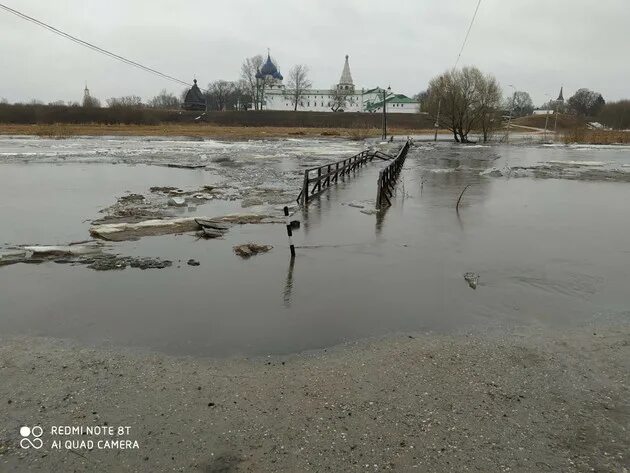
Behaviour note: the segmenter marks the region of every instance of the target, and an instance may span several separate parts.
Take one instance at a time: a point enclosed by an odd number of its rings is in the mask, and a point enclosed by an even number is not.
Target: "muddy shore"
[[[630,364],[630,325],[620,324],[556,331],[525,329],[499,334],[440,336],[425,334],[407,334],[352,343],[313,353],[245,359],[172,358],[161,354],[81,347],[68,342],[39,338],[5,338],[0,341],[0,471],[201,471],[205,472],[272,471],[479,471],[546,472],[626,471],[630,466],[630,437],[628,433]],[[51,425],[91,426],[130,426],[129,439],[139,442],[138,450],[52,450]],[[19,449],[21,425],[42,425],[44,447],[36,451]],[[79,440],[89,437],[64,437]]]

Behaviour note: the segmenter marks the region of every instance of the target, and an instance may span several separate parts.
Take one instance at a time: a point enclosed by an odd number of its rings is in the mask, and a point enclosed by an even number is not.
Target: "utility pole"
[[[391,93],[391,88],[389,85],[387,90],[383,90],[383,99],[382,103],[383,107],[383,124],[382,139],[383,141],[387,141],[387,124],[386,105],[386,101],[387,95],[390,91]]]
[[[544,132],[544,141],[547,141],[547,133],[548,121],[549,115],[549,111],[547,108],[546,113],[545,127]]]
[[[546,109],[546,116],[544,134],[544,140],[546,143],[547,139],[547,130],[548,126],[549,110],[550,100],[551,98],[548,93],[544,95],[549,98],[548,103]]]
[[[439,126],[439,122],[441,106],[441,97],[438,102],[438,107],[435,124],[434,125],[435,129],[434,140],[435,143],[437,140],[438,130]]]
[[[385,141],[387,140],[387,132],[386,127],[387,129],[386,116],[386,92],[387,91],[383,90],[383,97],[382,101],[383,105],[383,115],[382,119],[383,127],[382,136],[382,140]]]

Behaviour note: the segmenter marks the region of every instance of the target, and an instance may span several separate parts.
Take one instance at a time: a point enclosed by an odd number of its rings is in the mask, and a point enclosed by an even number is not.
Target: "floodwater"
[[[374,162],[328,191],[295,216],[303,223],[294,235],[298,256],[291,262],[285,227],[277,224],[236,226],[221,240],[199,240],[191,234],[151,237],[109,245],[109,251],[128,256],[160,257],[175,262],[169,269],[94,271],[80,265],[48,263],[0,266],[0,332],[50,336],[97,344],[123,345],[180,354],[223,356],[283,353],[322,348],[358,338],[412,331],[456,332],[518,325],[568,326],[602,318],[630,316],[630,205],[630,147],[613,146],[491,146],[417,143],[407,157],[392,208],[377,215],[360,212],[374,208],[377,172],[385,163]],[[275,212],[298,195],[303,169],[356,153],[367,145],[356,141],[299,139],[233,142],[126,138],[81,138],[60,140],[0,138],[0,245],[7,247],[24,244],[60,244],[87,239],[90,222],[127,192],[147,195],[152,185],[195,189],[205,185],[219,185],[232,190],[229,199],[217,199],[191,209],[173,210],[182,214],[216,216],[236,212]],[[232,253],[232,246],[251,241],[275,246],[271,252],[243,260]],[[462,276],[467,272],[479,273],[479,286],[474,291]],[[170,162],[206,166],[198,169],[165,168]],[[457,198],[466,185],[459,212],[454,211]],[[200,266],[187,266],[187,259],[198,259]]]

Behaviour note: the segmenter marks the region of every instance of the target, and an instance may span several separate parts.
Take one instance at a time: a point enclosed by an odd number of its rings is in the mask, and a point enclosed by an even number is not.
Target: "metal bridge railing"
[[[395,184],[403,165],[410,146],[410,142],[408,139],[404,146],[403,146],[394,160],[379,172],[377,187],[376,208],[380,209],[386,206],[391,206],[390,198],[393,197]]]
[[[301,191],[297,198],[297,202],[304,206],[308,205],[309,200],[326,190],[333,184],[337,183],[340,176],[343,178],[353,172],[370,162],[375,158],[384,159],[389,159],[386,154],[379,152],[374,152],[369,150],[365,150],[355,155],[334,163],[308,169],[304,171],[304,177]]]

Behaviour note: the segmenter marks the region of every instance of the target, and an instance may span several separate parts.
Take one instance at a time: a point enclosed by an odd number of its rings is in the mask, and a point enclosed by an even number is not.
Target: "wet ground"
[[[373,216],[377,173],[384,163],[375,161],[310,204],[306,213],[296,213],[302,227],[296,231],[297,258],[291,264],[285,227],[277,224],[233,226],[222,239],[203,240],[190,233],[106,244],[108,252],[129,257],[159,258],[174,263],[162,269],[95,271],[86,266],[54,263],[0,266],[0,332],[12,334],[45,335],[90,343],[145,347],[170,353],[221,356],[284,353],[321,348],[357,338],[417,330],[453,332],[510,325],[570,326],[600,318],[628,317],[629,246],[630,147],[545,146],[460,146],[443,143],[417,143],[406,160],[392,208]],[[147,139],[83,138],[61,140],[0,138],[0,187],[2,191],[0,244],[5,249],[24,244],[61,244],[88,239],[91,222],[103,217],[121,196],[140,194],[170,216],[216,216],[237,212],[280,213],[281,206],[298,196],[303,169],[354,154],[370,144],[349,141],[300,139],[239,142]],[[169,187],[194,192],[210,185],[213,197],[179,207],[166,206],[152,187]],[[275,246],[271,252],[243,260],[234,254],[231,247],[251,241]],[[464,278],[466,272],[480,275],[474,290]],[[456,200],[466,185],[459,212],[454,211]],[[166,167],[176,163],[193,169]],[[193,258],[200,266],[186,264]]]

